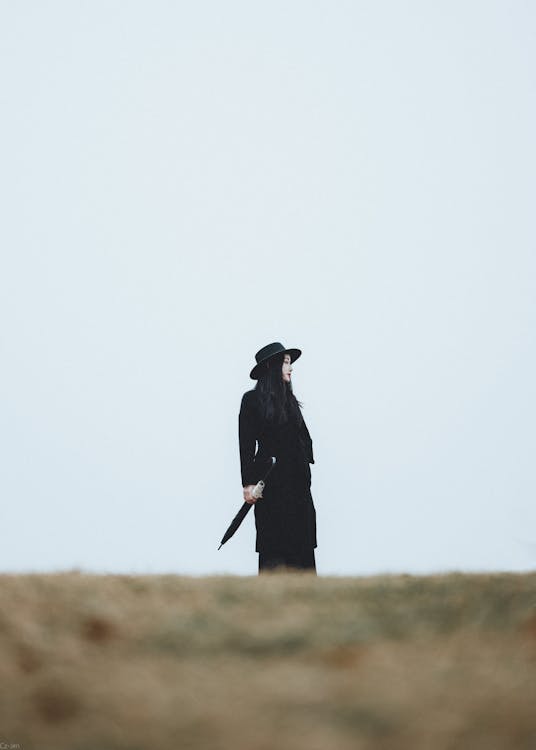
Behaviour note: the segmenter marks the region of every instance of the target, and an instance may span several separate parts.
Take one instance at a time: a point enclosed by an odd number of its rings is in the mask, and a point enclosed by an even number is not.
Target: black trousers
[[[316,573],[316,566],[314,548],[304,553],[261,552],[259,554],[259,574],[267,571],[271,571],[281,566],[292,569],[301,570],[305,570]]]

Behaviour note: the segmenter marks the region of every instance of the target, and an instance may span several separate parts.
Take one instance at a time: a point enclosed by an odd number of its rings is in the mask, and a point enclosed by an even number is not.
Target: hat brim
[[[291,363],[297,360],[301,356],[302,352],[300,349],[295,348],[291,348],[283,351],[277,352],[258,363],[255,366],[250,373],[250,378],[256,380],[257,380],[261,372],[264,368],[267,362],[271,359],[282,354],[289,354],[291,358]]]

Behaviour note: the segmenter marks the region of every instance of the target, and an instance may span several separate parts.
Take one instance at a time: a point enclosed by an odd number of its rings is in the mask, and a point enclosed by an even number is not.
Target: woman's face
[[[291,358],[289,354],[285,354],[282,366],[282,377],[284,382],[290,382],[292,369],[291,362]]]

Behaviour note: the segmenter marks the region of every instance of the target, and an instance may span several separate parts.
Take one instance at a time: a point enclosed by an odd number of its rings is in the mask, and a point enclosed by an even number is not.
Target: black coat
[[[265,474],[271,464],[270,457],[275,455],[277,462],[267,478],[262,498],[255,503],[256,551],[274,553],[306,553],[317,546],[316,531],[316,513],[311,494],[311,473],[309,464],[314,463],[311,437],[304,420],[300,425],[289,423],[282,425],[271,424],[261,416],[257,392],[252,390],[243,394],[239,416],[239,439],[242,486],[256,484]]]

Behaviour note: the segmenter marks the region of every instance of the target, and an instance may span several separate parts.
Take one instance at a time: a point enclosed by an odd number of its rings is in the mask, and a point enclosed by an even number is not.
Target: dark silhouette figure
[[[302,353],[297,349],[287,349],[276,341],[256,353],[256,364],[249,376],[257,381],[256,387],[243,395],[239,415],[239,438],[241,469],[244,500],[255,505],[256,550],[259,554],[259,572],[280,567],[316,571],[314,550],[317,546],[316,531],[316,513],[311,493],[311,477],[310,464],[314,463],[311,437],[301,411],[301,405],[293,394],[291,380],[292,364]],[[257,500],[251,493],[258,480],[265,475],[272,456],[276,456],[276,463],[266,482],[262,498]]]

